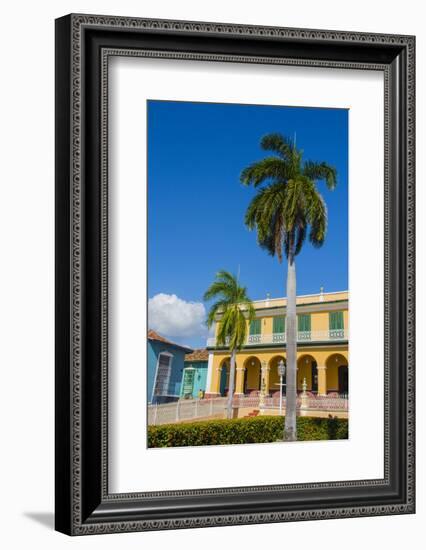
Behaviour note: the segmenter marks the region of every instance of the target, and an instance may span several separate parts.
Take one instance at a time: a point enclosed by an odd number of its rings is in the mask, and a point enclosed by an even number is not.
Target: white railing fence
[[[329,329],[331,330],[313,331],[299,331],[297,334],[297,342],[316,341],[331,341],[348,340],[348,329]],[[267,334],[248,335],[245,344],[247,346],[252,346],[260,344],[267,344],[286,343],[286,333],[265,333]],[[214,347],[217,345],[216,338],[207,338],[207,347]],[[225,342],[226,345],[229,342]]]
[[[331,410],[348,411],[348,397],[345,393],[340,395],[332,396],[308,396],[307,401],[307,409],[326,410]],[[300,396],[299,399],[300,402]]]
[[[148,425],[157,425],[171,423],[200,418],[206,418],[220,414],[224,412],[228,398],[224,397],[223,398],[182,400],[170,403],[157,405],[148,405]]]
[[[171,403],[148,406],[148,425],[157,425],[180,422],[223,415],[224,417],[227,404],[227,397],[202,399],[182,400]],[[324,411],[348,411],[348,395],[324,396],[319,396],[311,394],[306,394],[304,403],[302,403],[301,393],[297,399],[297,407],[309,410]],[[258,396],[241,396],[235,395],[233,399],[233,407],[252,409],[278,409],[280,404],[279,395],[269,396],[262,399]],[[283,395],[282,407],[285,412],[286,399]]]

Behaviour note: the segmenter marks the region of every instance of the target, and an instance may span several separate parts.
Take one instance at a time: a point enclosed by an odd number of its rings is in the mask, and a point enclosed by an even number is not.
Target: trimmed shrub
[[[177,424],[170,424],[155,426],[148,426],[148,447],[172,447],[239,444],[276,442],[283,439],[284,417],[276,416],[261,416],[257,417],[234,419],[224,419]],[[299,417],[297,421],[298,441],[342,439],[348,439],[348,420],[330,416],[326,418]]]

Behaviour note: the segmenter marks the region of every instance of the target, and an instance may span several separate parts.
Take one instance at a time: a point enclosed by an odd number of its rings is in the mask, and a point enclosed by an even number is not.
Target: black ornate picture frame
[[[415,513],[414,404],[414,313],[415,89],[415,37],[407,36],[225,24],[72,14],[56,20],[56,427],[56,530],[71,535],[80,535],[119,532]],[[108,99],[107,90],[108,58],[119,55],[160,58],[239,62],[382,71],[384,75],[384,131],[385,288],[384,479],[338,482],[116,494],[108,492],[108,355],[107,228],[108,159],[107,150]]]

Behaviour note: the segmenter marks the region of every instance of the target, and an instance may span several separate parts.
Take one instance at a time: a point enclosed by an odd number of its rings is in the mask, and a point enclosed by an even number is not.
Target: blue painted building
[[[208,351],[205,349],[196,349],[190,354],[186,355],[185,360],[185,366],[183,372],[181,388],[181,398],[186,398],[186,399],[203,397],[206,390],[207,375],[208,367]]]
[[[194,352],[191,348],[174,343],[168,340],[152,330],[148,330],[148,337],[147,399],[149,404],[157,404],[170,402],[178,400],[181,394],[181,387],[184,365],[185,355]]]

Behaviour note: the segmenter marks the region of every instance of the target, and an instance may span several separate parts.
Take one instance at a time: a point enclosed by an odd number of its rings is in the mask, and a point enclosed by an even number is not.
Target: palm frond
[[[227,296],[231,299],[231,289],[227,283],[221,280],[215,280],[206,291],[203,297],[204,301],[208,301],[220,295]]]
[[[251,300],[248,300],[246,296],[240,303],[240,306],[241,310],[246,317],[249,322],[251,322],[255,317],[255,309]]]
[[[277,157],[268,157],[249,166],[241,172],[241,181],[247,185],[253,184],[255,187],[266,181],[271,180],[267,185],[262,187],[251,201],[245,215],[245,223],[250,230],[256,229],[258,245],[281,262],[283,251],[287,257],[296,255],[300,252],[308,234],[310,242],[317,247],[323,244],[327,229],[327,211],[325,203],[314,183],[323,179],[330,190],[335,188],[337,181],[337,170],[325,162],[306,161],[302,164],[302,151],[296,149],[294,142],[278,133],[272,133],[262,137],[261,148],[275,153]]]
[[[284,203],[286,188],[282,183],[276,183],[264,188],[252,199],[246,212],[245,222],[249,229],[257,229],[258,244],[269,252],[272,256],[277,255],[281,262],[282,240],[283,229],[285,225],[285,216],[282,208]]]
[[[228,271],[222,270],[216,273],[216,278],[204,294],[204,299],[207,300],[217,298],[216,302],[210,306],[207,318],[207,326],[212,326],[214,322],[218,322],[217,341],[219,345],[227,346],[230,350],[235,349],[240,349],[244,343],[246,338],[247,328],[246,317],[252,318],[254,310],[252,303],[247,293],[247,288],[239,285],[237,278]]]
[[[235,295],[237,287],[236,277],[232,274],[224,270],[221,270],[216,273],[216,279],[205,292],[203,298],[206,302],[218,296],[222,295],[223,297],[227,297],[228,300],[235,301]]]
[[[287,232],[296,227],[300,212],[303,212],[306,200],[305,195],[304,182],[299,178],[297,179],[292,179],[287,183],[283,208],[285,214],[286,228]]]
[[[294,245],[295,229],[293,228],[284,233],[284,242],[283,247],[287,258],[289,257],[291,253],[294,248]]]
[[[278,133],[272,133],[264,136],[261,140],[260,144],[262,149],[275,152],[279,155],[284,159],[288,161],[292,158],[293,153],[295,149],[293,140]]]
[[[253,185],[255,188],[268,179],[284,181],[291,173],[289,164],[285,161],[276,157],[269,157],[256,162],[247,167],[241,172],[240,181],[245,185]]]
[[[329,165],[325,162],[318,163],[311,161],[305,161],[303,168],[303,174],[307,177],[312,180],[324,180],[329,190],[334,190],[337,183],[337,171],[335,167]]]
[[[327,208],[324,200],[320,193],[318,192],[311,195],[308,214],[310,225],[309,239],[313,246],[317,248],[322,246],[324,242],[327,230]]]
[[[226,310],[226,309],[230,303],[229,299],[221,299],[223,300],[219,300],[212,305],[209,310],[207,318],[206,323],[209,328],[212,326],[216,319],[219,314]]]
[[[305,221],[300,220],[299,223],[296,228],[295,235],[295,249],[294,254],[295,256],[299,254],[302,248],[304,242],[306,238],[306,234],[307,230],[306,223],[303,222]]]
[[[225,282],[231,286],[234,287],[237,285],[237,281],[235,275],[225,270],[219,270],[216,274],[216,279],[221,280]]]

